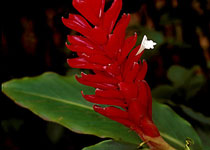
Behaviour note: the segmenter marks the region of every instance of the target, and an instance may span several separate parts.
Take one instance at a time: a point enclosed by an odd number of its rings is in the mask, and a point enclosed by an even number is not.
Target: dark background
[[[146,79],[152,88],[162,84],[169,83],[166,74],[169,67],[176,64],[186,68],[190,68],[196,65],[200,66],[200,71],[207,80],[195,97],[191,98],[191,103],[182,101],[182,96],[178,97],[179,101],[175,101],[176,104],[183,104],[208,117],[210,116],[208,101],[210,100],[209,92],[210,70],[210,0],[205,0],[201,1],[195,0],[153,0],[149,1],[143,0],[123,0],[123,7],[122,12],[131,13],[132,18],[128,32],[133,32],[137,28],[137,32],[146,28],[149,30],[155,30],[163,39],[158,49],[158,53],[148,58],[149,69]],[[76,55],[65,48],[66,34],[75,34],[75,32],[71,31],[62,24],[61,19],[62,16],[67,17],[69,13],[76,13],[76,10],[72,7],[71,0],[68,1],[46,2],[42,3],[37,1],[19,2],[18,3],[8,2],[1,4],[1,38],[0,61],[0,81],[2,83],[14,78],[20,78],[26,76],[35,76],[47,71],[52,71],[64,75],[69,75],[74,73],[71,68],[67,66],[66,59]],[[27,149],[34,150],[40,149],[63,150],[78,150],[82,148],[96,143],[103,140],[94,136],[78,134],[72,132],[56,124],[42,120],[31,112],[16,105],[11,100],[1,93],[0,98],[0,149],[5,150],[23,150]],[[192,124],[195,128],[201,124],[183,113],[178,106],[171,105],[173,109]],[[111,5],[112,0],[106,0],[106,9]],[[176,96],[171,99],[176,99]]]

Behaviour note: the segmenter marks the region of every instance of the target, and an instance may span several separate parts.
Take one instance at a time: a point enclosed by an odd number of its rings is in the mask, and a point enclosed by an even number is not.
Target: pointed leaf
[[[115,140],[137,145],[141,142],[138,136],[132,131],[124,126],[101,115],[93,111],[92,104],[83,99],[81,93],[82,89],[87,94],[93,94],[94,89],[80,84],[72,77],[65,77],[58,75],[54,73],[46,73],[42,75],[37,77],[26,77],[22,79],[15,79],[10,81],[3,84],[2,88],[3,92],[11,98],[14,102],[23,107],[27,108],[42,118],[51,121],[56,122],[66,127],[75,132],[95,135],[101,137],[109,137],[115,139]],[[165,140],[169,142],[171,145],[180,150],[183,150],[185,145],[185,140],[188,136],[193,139],[195,144],[191,146],[191,150],[202,150],[201,142],[198,136],[189,123],[180,117],[171,109],[167,105],[160,104],[154,101],[153,104],[153,117],[155,123],[159,129],[161,134]]]
[[[94,89],[83,85],[77,82],[73,76],[67,77],[60,76],[54,73],[46,73],[40,76],[30,78],[26,77],[19,80],[15,79],[3,84],[3,92],[5,93],[19,105],[27,108],[37,115],[46,120],[56,122],[66,127],[75,132],[95,135],[101,137],[111,137],[117,140],[125,141],[131,143],[139,143],[140,140],[136,134],[128,128],[99,114],[94,111],[92,107],[93,104],[88,102],[82,97],[81,93],[82,89],[87,94],[93,94]]]
[[[153,119],[155,123],[160,131],[160,133],[165,139],[169,144],[173,146],[179,150],[183,149],[183,145],[185,145],[185,141],[187,137],[188,137],[194,141],[194,145],[191,145],[190,149],[193,150],[198,150],[202,149],[201,141],[199,137],[195,131],[189,123],[179,116],[169,107],[167,105],[161,104],[155,101],[153,101]]]

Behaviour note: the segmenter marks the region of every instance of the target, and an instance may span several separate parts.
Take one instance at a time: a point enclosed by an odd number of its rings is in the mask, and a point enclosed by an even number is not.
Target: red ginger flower
[[[125,31],[130,20],[130,14],[123,14],[113,30],[116,21],[122,7],[122,0],[115,0],[110,8],[105,13],[104,10],[105,0],[73,0],[73,5],[85,18],[76,14],[70,14],[68,18],[62,18],[63,23],[69,28],[78,32],[84,36],[68,36],[68,40],[71,44],[66,46],[72,51],[77,52],[78,58],[68,59],[68,64],[73,68],[93,69],[94,74],[86,74],[82,73],[80,77],[75,78],[82,84],[96,88],[94,95],[84,95],[82,91],[83,97],[88,101],[93,103],[111,105],[108,107],[101,107],[97,105],[92,106],[95,111],[103,115],[124,125],[137,132],[143,141],[147,142],[151,149],[156,150],[168,150],[173,149],[162,139],[158,130],[152,120],[152,100],[150,88],[146,81],[144,80],[147,70],[147,64],[145,60],[139,62],[140,58],[143,53],[144,48],[152,48],[156,43],[149,41],[144,37],[142,46],[138,46],[131,50],[135,45],[137,39],[137,35],[136,33],[132,36],[125,39]],[[92,25],[91,25],[85,20],[87,19]],[[119,109],[120,106],[123,109]]]

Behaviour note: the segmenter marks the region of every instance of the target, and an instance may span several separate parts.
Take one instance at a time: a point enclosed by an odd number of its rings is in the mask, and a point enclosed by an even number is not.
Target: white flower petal
[[[141,43],[141,46],[136,54],[137,55],[141,53],[144,49],[154,49],[154,46],[158,43],[156,43],[151,40],[147,40],[147,36],[145,34]]]

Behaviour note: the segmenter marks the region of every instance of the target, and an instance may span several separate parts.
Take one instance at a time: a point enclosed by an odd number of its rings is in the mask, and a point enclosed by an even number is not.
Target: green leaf
[[[203,147],[204,150],[209,150],[210,146],[209,140],[210,138],[210,127],[208,126],[209,127],[196,128],[196,130],[201,138],[202,139]]]
[[[204,149],[207,150],[209,149],[210,145],[209,141],[210,137],[210,117],[205,116],[202,114],[198,112],[197,112],[190,108],[183,105],[180,106],[180,107],[186,115],[187,115],[199,123],[195,125],[195,129],[200,137],[203,144]]]
[[[119,142],[111,140],[106,140],[104,141],[103,141],[95,145],[90,146],[82,149],[83,150],[137,150],[137,145],[127,143]],[[146,149],[140,149],[143,150],[148,150]]]
[[[205,83],[206,80],[204,75],[202,73],[198,73],[202,71],[201,70],[199,66],[195,66],[190,69],[186,69],[186,68],[179,66],[175,65],[171,67],[170,67],[167,73],[168,78],[173,84],[174,92],[177,94],[182,93],[181,95],[187,100],[195,96]],[[166,89],[165,87],[165,93],[169,92],[170,95],[170,89]],[[167,93],[166,95],[168,95]],[[159,96],[158,98],[160,98]]]
[[[183,67],[175,65],[171,67],[170,67],[168,71],[167,76],[170,81],[172,81],[173,84],[178,87],[184,84],[184,80],[185,82],[191,75],[191,71],[188,70]]]
[[[87,94],[94,91],[94,89],[80,84],[76,81],[74,77],[66,77],[60,76],[54,73],[46,73],[38,77],[34,77],[30,78],[26,77],[22,79],[18,80],[15,79],[4,84],[2,88],[4,93],[14,100],[17,104],[27,108],[37,115],[46,120],[56,122],[66,127],[75,132],[95,135],[101,137],[111,137],[117,140],[136,144],[141,142],[137,135],[132,131],[126,127],[99,114],[93,111],[92,104],[83,99],[81,92],[83,89]]]
[[[206,81],[205,77],[201,74],[197,74],[199,75],[195,75],[191,77],[188,81],[188,84],[186,84],[186,88],[185,86],[187,92],[186,93],[186,99],[188,99],[196,95],[196,94],[202,87],[205,83]]]
[[[95,135],[101,137],[109,137],[115,140],[128,143],[137,145],[141,142],[137,134],[132,131],[124,126],[101,115],[93,111],[92,104],[84,100],[81,95],[80,91],[83,90],[87,93],[91,93],[94,92],[94,89],[80,84],[72,77],[65,77],[58,75],[54,73],[46,73],[42,75],[37,77],[26,77],[22,79],[15,79],[10,81],[3,84],[2,88],[4,93],[10,97],[14,102],[23,107],[27,108],[37,115],[46,120],[52,121],[60,124],[66,127],[75,132]],[[184,149],[185,141],[186,138],[189,137],[193,139],[195,144],[192,146],[191,150],[201,150],[202,148],[200,140],[196,133],[193,129],[190,124],[177,115],[174,111],[167,106],[154,101],[153,106],[153,115],[154,121],[159,129],[163,138],[167,141],[173,146],[178,149]]]
[[[184,147],[186,138],[188,137],[192,139],[194,139],[193,140],[195,144],[190,147],[191,149],[192,150],[198,150],[202,149],[202,146],[201,141],[199,137],[195,131],[189,123],[185,120],[179,116],[169,107],[167,105],[161,104],[155,101],[153,101],[153,119],[155,123],[160,131],[161,134],[168,143],[176,148],[181,150]]]
[[[183,111],[187,115],[193,119],[200,122],[200,123],[210,126],[210,117],[207,117],[202,114],[198,112],[196,112],[192,109],[186,106],[182,105],[180,105],[180,107]]]
[[[152,96],[155,98],[157,98],[170,99],[172,95],[176,92],[176,90],[173,86],[167,85],[161,85],[153,89],[152,90]]]

